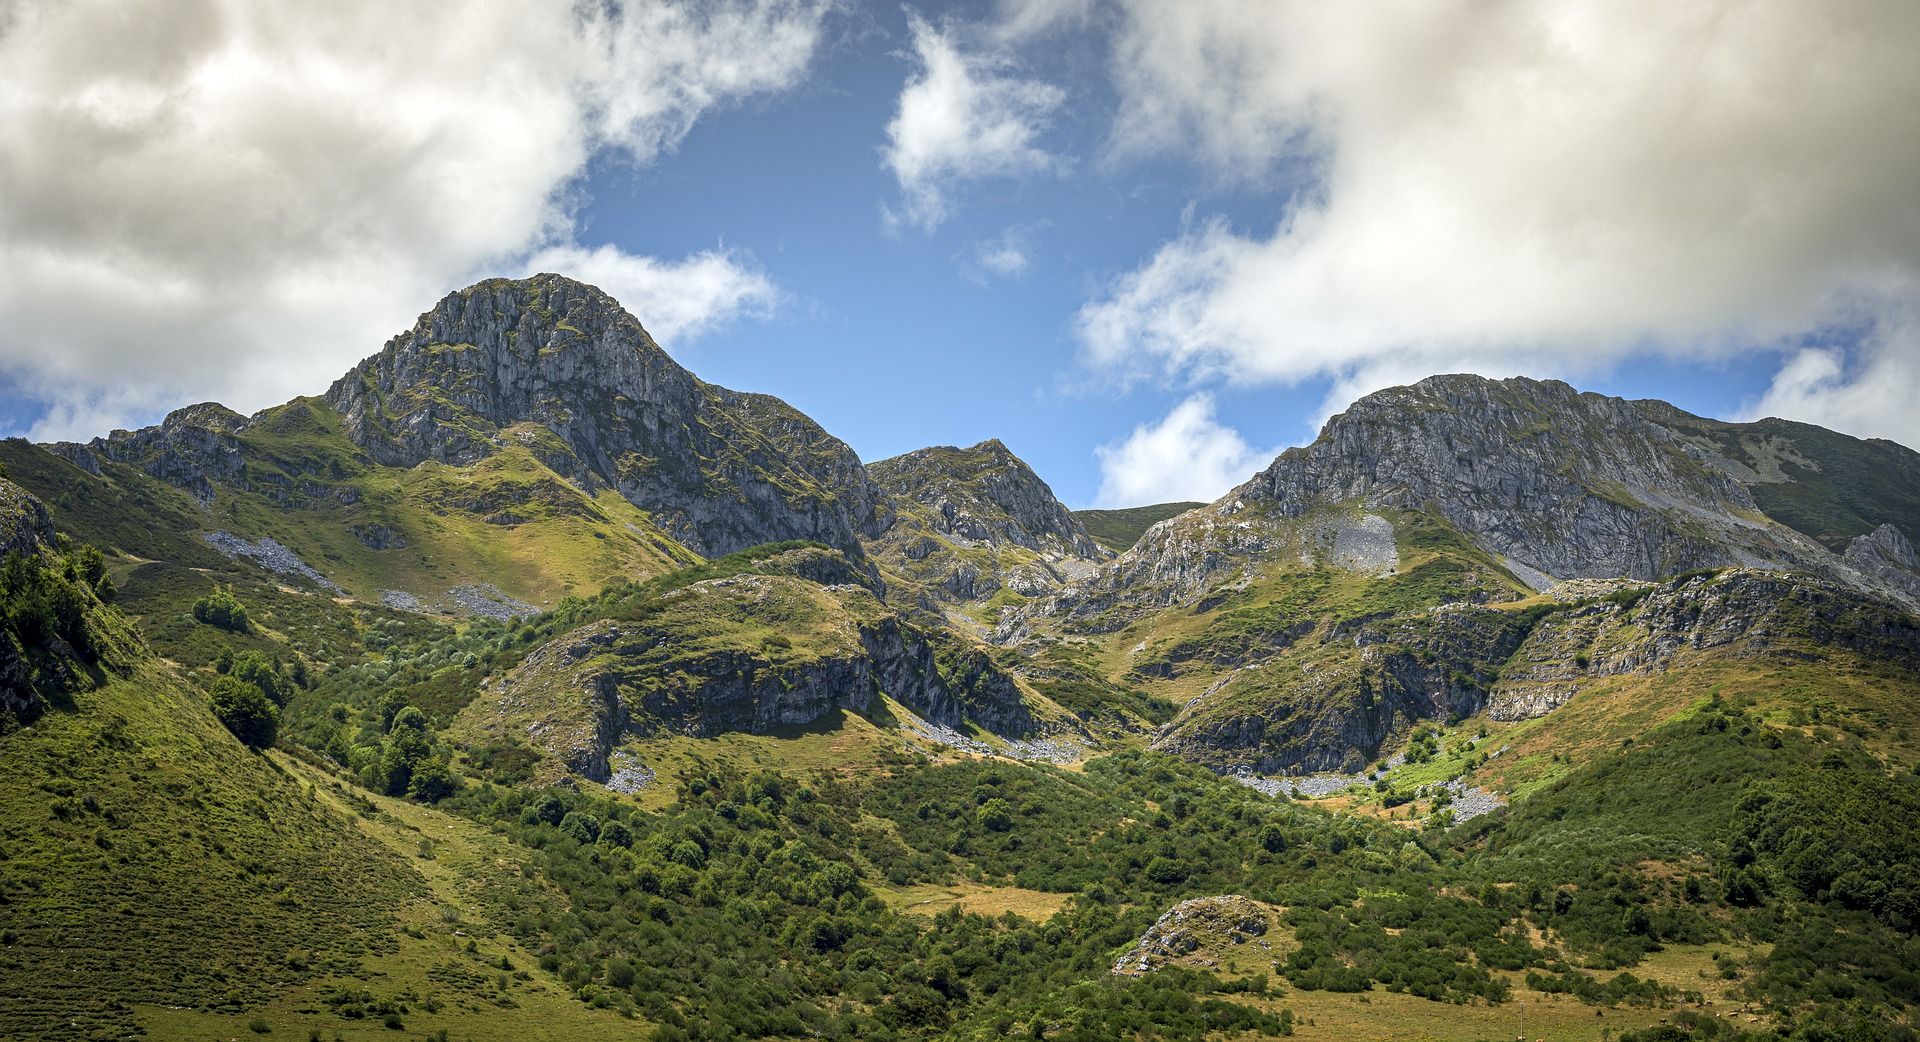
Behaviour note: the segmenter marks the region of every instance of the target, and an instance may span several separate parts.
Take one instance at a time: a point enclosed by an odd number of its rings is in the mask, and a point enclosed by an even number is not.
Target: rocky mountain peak
[[[544,274],[525,279],[491,279],[446,296],[405,331],[334,384],[326,398],[346,418],[349,435],[381,463],[408,466],[430,459],[459,465],[490,455],[489,437],[498,428],[525,421],[547,425],[590,456],[615,430],[601,430],[603,425],[657,431],[688,419],[701,398],[698,381],[664,353],[640,324],[603,290],[556,275]]]
[[[869,465],[868,472],[885,492],[929,508],[932,527],[943,534],[978,543],[1007,544],[1097,561],[1108,556],[1054,494],[1049,486],[1022,460],[996,438],[965,448],[941,446],[918,450]]]
[[[1562,382],[1446,375],[1371,394],[1328,422],[1312,445],[1289,450],[1222,502],[1259,505],[1295,517],[1316,506],[1355,501],[1377,508],[1424,509],[1438,513],[1527,576],[1622,576],[1649,580],[1692,568],[1760,562],[1803,567],[1823,555],[1809,539],[1761,519],[1752,497],[1739,480],[1696,459],[1688,445],[1630,401],[1575,390]]]
[[[1406,537],[1392,517],[1429,516],[1473,543],[1515,579],[1539,591],[1573,578],[1660,579],[1700,568],[1755,567],[1812,573],[1909,606],[1920,605],[1920,574],[1905,568],[1894,534],[1867,536],[1846,559],[1755,501],[1807,505],[1826,486],[1794,485],[1790,474],[1733,465],[1719,439],[1768,439],[1743,456],[1763,466],[1785,458],[1792,473],[1808,473],[1771,427],[1706,421],[1673,408],[1578,391],[1562,382],[1447,374],[1370,394],[1327,422],[1313,443],[1285,451],[1263,470],[1213,503],[1157,524],[1119,558],[1046,600],[1000,617],[999,638],[1016,641],[1049,615],[1110,628],[1174,604],[1198,603],[1216,589],[1229,591],[1293,560],[1322,561],[1380,576],[1393,575]],[[1898,470],[1887,476],[1849,476],[1845,486],[1864,511],[1900,503]],[[1864,443],[1815,428],[1808,429],[1843,446],[1819,449],[1829,461]]]
[[[857,552],[859,534],[876,528],[873,488],[853,451],[778,398],[733,392],[701,381],[666,355],[638,321],[604,291],[562,276],[545,274],[523,279],[490,279],[450,295],[330,388],[326,399],[343,416],[348,436],[379,463],[409,467],[430,459],[459,466],[487,457],[513,436],[539,452],[542,463],[589,491],[610,488],[652,514],[677,540],[704,554],[721,554],[765,542],[806,538]]]

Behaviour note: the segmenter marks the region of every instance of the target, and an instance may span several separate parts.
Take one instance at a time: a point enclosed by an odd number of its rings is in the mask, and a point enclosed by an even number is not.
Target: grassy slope
[[[410,470],[369,465],[345,437],[338,416],[318,400],[303,399],[267,412],[263,421],[240,436],[250,461],[250,475],[274,467],[293,481],[317,480],[329,486],[349,488],[357,501],[348,504],[325,496],[308,497],[292,512],[260,493],[222,491],[213,508],[214,527],[224,524],[249,537],[274,536],[361,599],[377,599],[381,589],[404,589],[429,599],[462,583],[491,583],[513,597],[547,606],[568,593],[592,593],[611,575],[652,575],[693,558],[651,524],[646,514],[609,490],[590,495],[559,478],[539,457],[553,436],[541,429],[514,430],[495,455],[463,468],[428,462]],[[355,525],[384,525],[400,531],[410,545],[402,549],[372,550],[353,534]]]
[[[1172,502],[1130,508],[1081,510],[1072,512],[1096,542],[1117,553],[1129,549],[1148,528],[1162,520],[1204,505],[1198,502]]]
[[[0,953],[0,1036],[56,1038],[119,1034],[132,1025],[128,1004],[144,1003],[237,1011],[317,972],[350,966],[389,947],[396,912],[421,886],[404,863],[344,830],[344,821],[271,760],[248,752],[216,722],[198,695],[157,665],[148,664],[96,691],[76,694],[73,709],[49,711],[34,727],[0,738],[0,846],[0,934],[6,942]]]
[[[407,1034],[446,1031],[453,1037],[481,1042],[607,1040],[642,1036],[647,1025],[578,1002],[564,985],[539,966],[537,957],[505,932],[513,903],[538,907],[564,904],[564,899],[536,880],[524,852],[470,821],[401,800],[366,793],[309,764],[276,754],[276,760],[335,813],[352,822],[345,834],[373,844],[408,864],[424,885],[397,909],[400,926],[390,949],[365,960],[358,972],[316,977],[242,1013],[151,1006],[138,1009],[139,1020],[154,1038],[242,1037],[249,1024],[262,1021],[274,1036],[299,1038],[316,1029],[323,1037],[350,1040],[390,1039],[397,1035],[374,1008],[361,1017],[341,1017],[327,1000],[344,992],[365,992],[376,1003],[393,1000],[407,1008],[398,1014]]]
[[[629,1037],[642,1026],[578,1002],[524,950],[496,931],[508,924],[512,905],[565,903],[520,873],[521,855],[492,833],[433,809],[344,790],[335,779],[284,755],[249,753],[212,718],[199,694],[152,661],[44,716],[0,742],[0,968],[0,1038],[121,1038],[138,1027],[153,1039],[237,1037],[256,1019],[295,1038],[311,1029],[348,1038],[393,1037],[376,1004],[390,1001],[409,1030],[447,1029],[471,1039],[592,1039]],[[360,1017],[343,1017],[327,998],[364,992],[374,1003]]]
[[[136,562],[149,561],[220,571],[233,567],[198,537],[222,529],[253,539],[272,536],[361,601],[377,602],[385,589],[408,590],[431,603],[455,585],[493,584],[512,597],[542,605],[597,590],[611,576],[652,576],[695,559],[652,524],[647,514],[608,489],[589,494],[566,482],[540,459],[552,436],[540,429],[514,430],[494,456],[463,468],[431,463],[408,469],[374,466],[345,438],[338,415],[318,399],[299,399],[265,413],[241,436],[250,490],[222,486],[209,506],[129,465],[106,463],[99,478],[19,440],[0,444],[0,459],[21,485],[48,502],[61,529]],[[353,531],[379,525],[398,532],[407,546],[375,551]],[[237,569],[257,579],[271,578],[252,564]]]
[[[1920,529],[1920,452],[1883,439],[1857,439],[1810,424],[1772,418],[1741,424],[1702,419],[1658,408],[1654,418],[1751,471],[1748,487],[1758,506],[1771,517],[1839,552],[1853,538],[1882,524],[1891,522],[1911,537]]]

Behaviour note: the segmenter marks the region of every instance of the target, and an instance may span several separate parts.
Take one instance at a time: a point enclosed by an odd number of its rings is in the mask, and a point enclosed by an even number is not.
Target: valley
[[[1782,420],[1732,424],[1545,381],[1443,375],[1368,395],[1217,500],[1074,512],[1003,442],[930,447],[871,463],[784,401],[707,383],[677,363],[611,295],[557,274],[486,281],[449,295],[324,392],[245,416],[209,403],[89,443],[0,442],[0,688],[0,1038],[1199,1039],[1907,1039],[1920,1021],[1920,557],[1920,453]]]

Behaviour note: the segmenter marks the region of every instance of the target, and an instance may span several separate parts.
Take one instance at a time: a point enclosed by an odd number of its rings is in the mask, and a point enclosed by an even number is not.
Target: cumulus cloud
[[[1138,425],[1123,441],[1095,447],[1102,478],[1095,504],[1102,507],[1126,507],[1173,501],[1211,501],[1246,480],[1278,454],[1276,450],[1256,450],[1236,431],[1217,422],[1212,396],[1201,392],[1182,401],[1157,423]]]
[[[902,195],[902,209],[885,211],[889,224],[907,224],[930,230],[945,220],[951,212],[951,193],[961,182],[983,178],[1018,176],[1063,169],[1064,161],[1039,143],[1052,115],[1065,99],[1064,91],[1053,84],[1016,75],[1009,54],[1001,47],[963,48],[957,34],[912,15],[909,20],[916,70],[907,78],[888,128],[883,163],[896,179]]]
[[[725,251],[706,251],[673,263],[629,254],[609,245],[588,250],[574,244],[546,248],[533,255],[523,266],[525,273],[561,272],[604,289],[640,320],[649,333],[666,345],[697,336],[737,318],[763,316],[770,313],[781,297],[777,287],[763,271]]]
[[[1920,450],[1920,419],[1915,416],[1920,397],[1920,309],[1908,308],[1876,317],[1874,325],[1849,348],[1805,347],[1790,353],[1764,394],[1746,409],[1744,418],[1777,416],[1807,421],[1860,436],[1886,438]]]
[[[1401,4],[1389,15],[1354,4],[1130,1],[1112,53],[1121,106],[1112,138],[1120,154],[1193,154],[1225,180],[1306,187],[1269,227],[1246,230],[1200,219],[1085,306],[1076,323],[1090,365],[1123,381],[1142,378],[1259,383],[1333,378],[1341,394],[1411,375],[1458,368],[1580,377],[1648,352],[1704,357],[1779,350],[1854,313],[1903,314],[1920,295],[1920,64],[1911,60],[1920,7],[1895,0],[1819,5],[1704,3]],[[1861,377],[1914,363],[1911,339],[1862,347],[1864,362],[1816,373],[1817,356],[1790,366],[1767,401],[1808,416],[1865,415],[1876,395]],[[1915,442],[1920,419],[1899,427]]]
[[[674,147],[703,112],[749,94],[785,88],[801,79],[822,32],[825,4],[811,0],[639,0],[620,5],[452,3],[429,5],[258,0],[24,2],[0,26],[0,335],[0,378],[49,405],[32,437],[85,437],[193,396],[251,409],[321,387],[447,290],[545,247],[572,243],[569,186],[595,151],[620,148],[641,164]],[[717,317],[754,308],[767,298],[763,275],[719,279],[727,257],[712,254],[670,262],[573,251],[610,269],[649,273],[655,301],[677,298],[656,288],[677,275],[692,280],[683,302],[705,300]],[[668,324],[693,333],[710,322],[683,309]],[[714,286],[743,292],[741,301],[713,295]]]

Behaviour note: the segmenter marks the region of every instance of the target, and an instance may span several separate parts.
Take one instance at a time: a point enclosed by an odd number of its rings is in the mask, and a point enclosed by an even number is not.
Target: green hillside
[[[1129,549],[1148,528],[1162,520],[1204,505],[1197,502],[1172,502],[1131,508],[1109,509],[1091,509],[1074,511],[1073,515],[1096,541],[1108,549],[1117,553]]]

